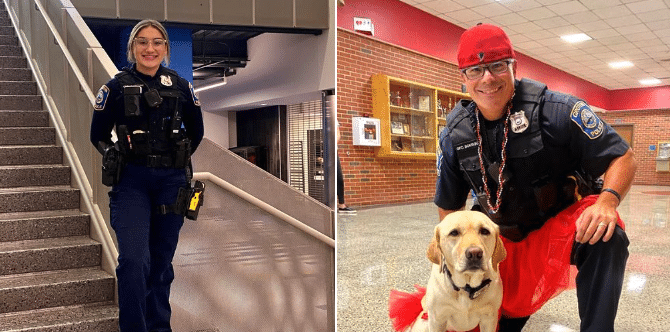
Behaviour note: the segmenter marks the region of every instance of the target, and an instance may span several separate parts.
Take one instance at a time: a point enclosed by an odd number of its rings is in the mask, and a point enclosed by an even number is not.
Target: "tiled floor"
[[[426,285],[430,271],[430,263],[425,257],[425,252],[438,220],[436,207],[431,203],[412,204],[360,209],[355,216],[338,215],[337,240],[337,332],[382,331],[393,331],[388,315],[388,300],[390,290],[414,291],[413,284]],[[626,225],[626,230],[631,243],[629,249],[630,255],[615,330],[624,332],[655,331],[670,331],[670,187],[648,186],[634,186],[622,203],[618,210]],[[548,331],[555,332],[580,331],[575,290],[565,292],[552,300],[530,319],[523,331]]]

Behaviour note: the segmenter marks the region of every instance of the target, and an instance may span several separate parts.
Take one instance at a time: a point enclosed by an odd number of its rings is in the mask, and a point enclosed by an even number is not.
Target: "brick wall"
[[[428,56],[343,29],[338,29],[337,40],[337,80],[338,120],[341,126],[341,139],[338,145],[338,150],[345,179],[345,200],[348,205],[359,206],[424,201],[431,201],[434,194],[436,171],[434,160],[422,160],[386,158],[377,158],[372,147],[355,146],[352,144],[351,117],[372,116],[372,107],[371,76],[380,73],[438,87],[460,91],[461,84],[456,65]],[[634,149],[639,165],[635,180],[635,184],[659,184],[670,185],[670,174],[655,172],[655,152],[649,151],[649,145],[657,145],[659,140],[670,141],[668,126],[670,122],[670,111],[632,111],[608,112],[602,117],[610,123],[634,123]]]
[[[633,149],[638,166],[637,172],[634,180],[634,184],[645,185],[670,185],[670,173],[666,172],[656,172],[656,159],[657,151],[650,151],[649,147],[653,145],[658,148],[659,141],[670,142],[670,110],[638,110],[634,111],[611,111],[600,115],[605,121],[611,124],[633,124]]]
[[[338,150],[345,179],[345,200],[348,205],[357,206],[423,201],[431,201],[434,194],[436,175],[435,160],[376,158],[373,147],[354,146],[352,142],[351,123],[352,117],[365,116],[372,116],[372,107],[371,76],[378,73],[444,88],[460,91],[460,79],[455,65],[405,49],[398,47],[342,29],[338,29],[337,40],[337,90],[338,120],[341,126],[341,139],[338,145]]]

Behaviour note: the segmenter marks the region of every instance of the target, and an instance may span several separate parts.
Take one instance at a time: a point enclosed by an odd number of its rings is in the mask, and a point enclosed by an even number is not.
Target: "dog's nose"
[[[469,260],[481,260],[483,256],[483,251],[481,248],[475,247],[471,247],[466,250],[466,258]]]

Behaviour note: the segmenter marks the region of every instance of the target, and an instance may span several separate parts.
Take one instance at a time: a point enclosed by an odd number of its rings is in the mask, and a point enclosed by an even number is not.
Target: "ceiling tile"
[[[460,17],[462,21],[466,21],[479,20],[486,18],[485,17],[471,9],[464,9],[456,11],[455,11],[449,14]]]
[[[574,25],[580,30],[587,34],[589,33],[587,32],[601,30],[610,28],[610,25],[609,25],[605,22],[601,20],[595,20],[593,21],[581,23],[575,23]]]
[[[618,0],[590,0],[586,1],[582,1],[582,4],[586,7],[590,9],[597,9],[614,6],[621,4],[622,3]]]
[[[504,26],[523,23],[528,21],[529,20],[525,18],[516,13],[510,13],[508,14],[502,15],[491,18],[494,22],[497,22],[499,26],[500,25]]]
[[[633,13],[637,14],[645,12],[655,11],[663,9],[668,9],[668,7],[665,3],[655,0],[648,0],[644,1],[634,2],[626,5]]]
[[[570,22],[559,16],[554,16],[554,17],[538,20],[533,20],[533,22],[542,27],[546,29],[548,29],[563,26],[570,25]]]
[[[570,26],[564,26],[550,29],[546,29],[549,31],[553,33],[557,36],[569,35],[572,34],[583,33],[583,31],[573,25],[568,25]]]
[[[642,22],[650,22],[663,21],[667,21],[670,16],[670,9],[662,9],[660,10],[652,11],[648,12],[640,13],[636,15]]]
[[[636,24],[638,25],[627,26],[625,27],[615,28],[616,31],[625,36],[628,35],[640,33],[645,32],[651,34],[651,33],[645,24]]]
[[[648,27],[649,29],[653,31],[666,29],[670,29],[670,20],[660,20],[662,21],[644,22]]]
[[[615,37],[611,37],[618,40],[623,40],[623,42],[620,42],[616,44],[612,43],[608,43],[608,48],[614,51],[618,51],[627,50],[637,47],[635,45],[627,41],[626,42],[623,38]]]
[[[539,40],[551,38],[558,38],[557,36],[549,31],[545,30],[539,30],[541,31],[536,31],[528,32],[525,34],[529,37],[534,40]]]
[[[600,30],[594,31],[589,33],[590,36],[595,39],[607,37],[618,36],[621,34],[614,29],[603,29],[605,30]]]
[[[507,14],[513,12],[501,4],[495,3],[491,3],[486,5],[475,7],[473,10],[481,14],[486,17],[490,17],[502,15]]]
[[[545,6],[557,4],[572,1],[570,0],[535,0]]]
[[[575,24],[580,23],[586,23],[590,22],[599,21],[599,17],[592,12],[590,11],[581,11],[583,12],[579,12],[571,14],[563,15],[563,19],[564,18],[571,23]]]
[[[543,5],[534,0],[526,0],[522,1],[514,0],[503,0],[499,3],[505,6],[512,11],[520,11],[534,8],[542,6]]]
[[[491,0],[451,0],[458,3],[468,8],[484,5],[491,3]]]
[[[613,18],[609,18],[602,21],[606,22],[610,27],[616,28],[628,26],[632,25],[641,24],[642,22],[637,17],[630,15],[632,16],[627,16],[624,20],[620,17]]]
[[[652,33],[646,32],[641,32],[643,33],[627,34],[624,37],[631,42],[636,43],[634,42],[639,42],[644,41],[648,44],[653,44],[652,40],[656,40],[657,41],[655,42],[660,44],[660,41],[657,36]]]
[[[624,5],[617,5],[619,6],[614,6],[603,8],[594,12],[596,15],[603,19],[605,19],[625,16],[628,15],[632,15],[632,12]]]
[[[508,28],[509,30],[519,33],[525,33],[542,30],[542,27],[539,26],[532,22],[526,22],[521,24],[509,25]]]
[[[520,15],[529,20],[535,20],[549,18],[556,16],[558,15],[545,7],[537,7],[539,8],[535,8],[516,12]]]
[[[589,9],[580,3],[582,2],[574,0],[576,1],[571,1],[547,6],[549,9],[559,15],[565,16],[566,15],[586,11]]]
[[[545,47],[540,43],[535,41],[529,41],[527,42],[519,43],[514,46],[515,48],[516,49],[521,50],[525,50],[539,48]]]
[[[459,10],[465,9],[466,7],[451,1],[438,0],[424,3],[422,5],[427,7],[433,10],[437,13],[446,13],[453,12]]]

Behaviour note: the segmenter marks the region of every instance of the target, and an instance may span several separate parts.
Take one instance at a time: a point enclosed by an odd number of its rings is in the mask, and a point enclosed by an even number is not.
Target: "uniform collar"
[[[126,67],[126,69],[134,75],[135,75],[143,80],[150,80],[163,74],[164,68],[165,67],[161,64],[156,72],[155,76],[150,76],[137,71],[136,66],[136,64],[134,64],[130,67]]]

